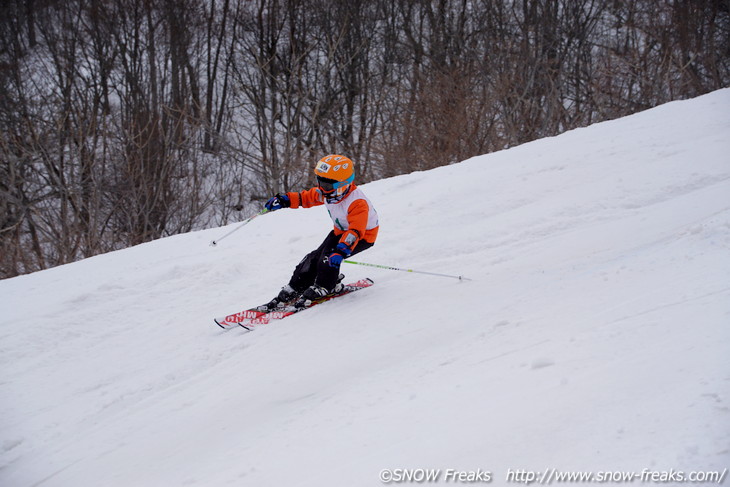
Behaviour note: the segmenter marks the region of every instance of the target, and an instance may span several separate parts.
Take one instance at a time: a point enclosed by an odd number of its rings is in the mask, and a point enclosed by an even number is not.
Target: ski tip
[[[213,319],[214,323],[224,330],[229,330],[233,328],[234,328],[237,323],[230,323],[225,321],[225,319],[219,318],[215,318]]]

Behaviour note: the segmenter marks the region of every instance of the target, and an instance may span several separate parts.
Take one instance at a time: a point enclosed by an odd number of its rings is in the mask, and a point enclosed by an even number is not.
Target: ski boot
[[[288,284],[281,289],[278,295],[269,302],[256,308],[259,311],[264,312],[268,312],[285,307],[289,303],[297,299],[301,293],[293,288]]]
[[[313,301],[326,297],[330,295],[339,293],[343,290],[344,286],[341,281],[344,279],[344,274],[339,274],[337,282],[332,290],[329,290],[321,286],[315,284],[306,289],[297,300],[293,304],[294,308],[301,309],[311,306]]]

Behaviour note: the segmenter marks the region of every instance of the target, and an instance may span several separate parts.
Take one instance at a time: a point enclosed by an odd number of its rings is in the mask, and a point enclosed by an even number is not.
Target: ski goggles
[[[317,176],[317,180],[319,188],[325,193],[330,193],[338,189],[351,183],[354,179],[354,174],[347,179],[343,181],[339,181],[319,176]]]

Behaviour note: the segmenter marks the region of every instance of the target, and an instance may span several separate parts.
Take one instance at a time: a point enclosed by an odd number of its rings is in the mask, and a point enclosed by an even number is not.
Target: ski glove
[[[333,253],[329,255],[328,260],[330,267],[339,267],[345,257],[349,257],[352,251],[343,243],[339,243]]]
[[[278,210],[283,208],[287,208],[291,206],[290,198],[285,194],[277,194],[277,195],[269,199],[265,205],[265,208],[269,211],[273,211]]]

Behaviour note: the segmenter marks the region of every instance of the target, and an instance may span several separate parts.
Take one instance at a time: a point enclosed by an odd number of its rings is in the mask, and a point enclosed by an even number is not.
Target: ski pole
[[[270,211],[265,208],[259,212],[250,217],[245,220],[238,226],[223,236],[216,240],[212,240],[209,245],[214,247],[222,240],[243,227],[257,217],[266,213]]]
[[[404,269],[396,267],[367,263],[359,262],[348,260],[344,260],[345,263],[373,267],[382,269],[399,271],[423,274],[443,277],[454,278],[461,280],[460,281],[464,280],[471,281],[472,279],[462,276],[444,274],[422,271],[415,270],[411,269]]]

